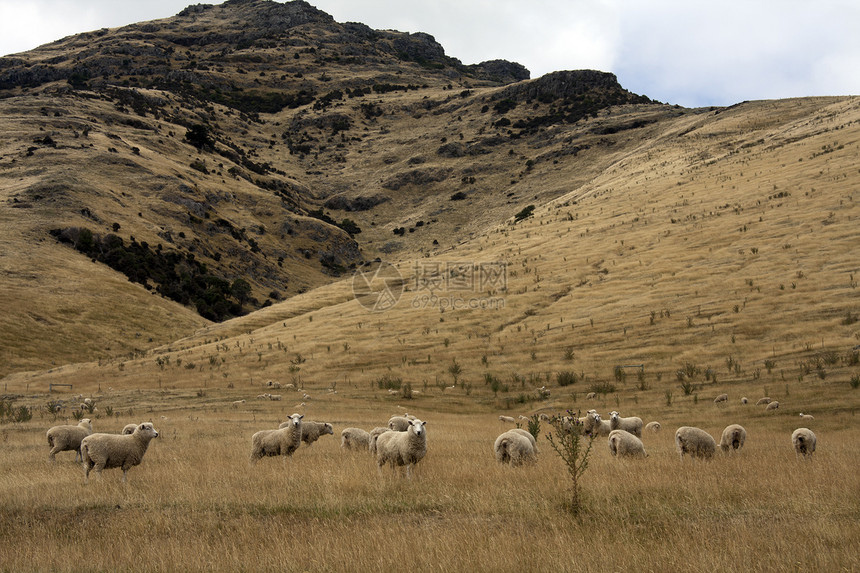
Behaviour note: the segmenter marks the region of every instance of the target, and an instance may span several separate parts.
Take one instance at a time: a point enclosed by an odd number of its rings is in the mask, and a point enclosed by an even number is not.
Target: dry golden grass
[[[428,454],[409,481],[385,468],[381,479],[369,454],[340,450],[339,431],[353,425],[371,429],[399,411],[394,399],[380,398],[376,403],[344,397],[322,399],[307,408],[309,418],[334,422],[336,433],[299,449],[291,460],[267,458],[253,466],[249,464],[250,436],[255,430],[274,426],[292,410],[276,402],[249,402],[235,409],[228,405],[236,391],[213,390],[204,395],[143,391],[101,399],[100,408],[116,403],[119,416],[94,420],[96,431],[119,431],[125,422],[151,418],[162,435],[152,443],[143,463],[129,472],[129,484],[122,484],[120,470],[111,470],[83,485],[83,471],[68,451],[50,464],[43,432],[52,423],[49,417],[0,429],[4,450],[0,486],[3,569],[12,571],[169,570],[375,571],[385,568],[477,570],[573,570],[587,565],[611,570],[680,571],[720,571],[856,570],[860,565],[856,544],[860,521],[857,433],[851,415],[820,417],[811,424],[819,435],[819,450],[811,460],[797,460],[788,440],[797,420],[784,414],[765,416],[760,408],[735,404],[718,407],[707,401],[667,409],[656,403],[642,403],[635,413],[664,422],[661,434],[643,436],[650,457],[640,462],[623,462],[610,457],[604,438],[597,438],[583,483],[586,511],[576,520],[563,508],[568,493],[565,470],[542,435],[539,441],[540,457],[536,466],[513,469],[495,464],[491,443],[504,428],[490,407],[473,414],[451,413],[443,396],[414,401],[408,409],[428,421]],[[673,445],[673,428],[690,422],[717,436],[728,422],[742,422],[750,436],[739,455],[718,456],[710,463],[679,461]]]
[[[860,505],[856,416],[860,394],[849,382],[859,376],[856,233],[860,99],[837,98],[748,103],[710,118],[683,115],[662,142],[619,159],[615,167],[517,225],[508,224],[442,254],[398,263],[408,287],[393,310],[371,313],[354,301],[350,281],[334,283],[234,321],[201,329],[156,350],[7,376],[0,382],[17,403],[33,406],[78,393],[97,397],[96,430],[118,430],[127,422],[152,418],[162,435],[123,487],[116,471],[83,487],[81,469],[66,458],[50,466],[43,432],[53,423],[47,415],[19,426],[3,424],[2,493],[3,568],[63,570],[377,570],[386,567],[492,570],[596,567],[658,571],[722,571],[857,570]],[[583,482],[586,512],[578,521],[565,512],[566,473],[543,438],[538,466],[515,471],[496,466],[491,450],[502,413],[515,415],[592,408],[662,421],[664,432],[644,439],[650,458],[635,464],[612,460],[600,439]],[[337,435],[346,426],[374,427],[404,409],[428,421],[429,452],[411,483],[387,474],[380,481],[370,457],[340,452]],[[500,309],[416,308],[414,274],[430,264],[498,262],[507,263],[506,288],[443,292],[439,295],[503,299]],[[250,435],[275,425],[293,410],[335,424],[335,435],[299,451],[291,462],[268,459],[251,468],[248,463]],[[742,453],[705,463],[679,462],[671,440],[675,427],[697,425],[717,437],[729,423],[742,423],[750,435]],[[796,460],[788,439],[802,411],[814,414],[820,449],[811,461]],[[281,390],[282,402],[255,401],[268,379],[300,385],[304,393]],[[378,387],[385,375],[412,385],[412,400]],[[738,402],[766,395],[782,403],[775,413]],[[614,366],[644,364],[644,382],[629,368],[625,380],[615,380]],[[560,371],[585,377],[565,388],[555,384]],[[586,402],[587,391],[613,383],[616,389]],[[73,390],[48,393],[50,383],[73,383]],[[504,384],[496,394],[484,382],[488,373]],[[455,360],[462,370],[455,389],[450,368]],[[687,365],[700,369],[682,381],[677,373]],[[545,384],[552,396],[539,401],[534,390]],[[717,407],[711,400],[726,391],[729,402]],[[563,185],[563,170],[545,185]]]

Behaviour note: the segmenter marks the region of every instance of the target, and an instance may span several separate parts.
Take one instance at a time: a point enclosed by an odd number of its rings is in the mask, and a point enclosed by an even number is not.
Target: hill
[[[172,18],[68,37],[26,53],[0,59],[0,115],[5,130],[0,153],[4,241],[10,253],[4,287],[9,293],[24,289],[29,294],[11,299],[3,326],[8,340],[3,372],[152,348],[213,320],[222,321],[331,282],[369,260],[421,256],[444,250],[483,232],[532,203],[548,201],[593,178],[623,154],[658,134],[661,121],[693,112],[659,104],[623,90],[612,74],[590,71],[560,72],[530,81],[523,66],[498,60],[468,67],[448,56],[431,35],[372,30],[362,24],[341,24],[306,3],[258,0],[191,6]],[[133,329],[119,328],[129,315],[123,303],[102,305],[98,314],[90,313],[93,289],[110,299],[144,301]],[[547,183],[548,172],[566,170],[565,184]]]

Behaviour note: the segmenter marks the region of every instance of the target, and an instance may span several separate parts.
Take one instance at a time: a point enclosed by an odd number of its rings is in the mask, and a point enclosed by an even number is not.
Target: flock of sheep
[[[54,462],[57,452],[75,451],[75,461],[84,464],[86,482],[92,469],[99,473],[104,469],[122,468],[124,483],[131,467],[140,464],[151,440],[160,435],[150,422],[126,425],[120,434],[94,433],[90,419],[84,418],[76,425],[58,425],[47,430],[50,460]],[[341,433],[341,448],[369,451],[375,458],[379,473],[386,463],[392,467],[405,466],[407,478],[411,476],[413,466],[423,459],[427,451],[425,422],[407,414],[390,418],[386,427],[376,427],[369,432],[358,427],[347,427]],[[661,431],[661,423],[653,421],[644,426],[640,417],[623,417],[616,411],[611,412],[605,421],[596,410],[589,410],[584,417],[560,416],[560,430],[564,432],[579,432],[584,435],[607,437],[610,454],[620,458],[643,458],[648,456],[642,441],[642,431],[655,433]],[[304,415],[295,413],[276,429],[258,431],[252,435],[250,461],[254,463],[266,456],[291,456],[304,441],[309,446],[323,436],[335,433],[331,423],[302,420]],[[516,428],[500,433],[492,446],[498,463],[518,466],[536,461],[538,453],[536,437],[524,429]],[[711,459],[716,452],[717,442],[710,434],[699,428],[684,425],[675,431],[675,444],[682,461],[685,455],[701,459]],[[746,430],[740,424],[731,424],[723,430],[718,446],[726,453],[740,450],[746,441]],[[791,442],[797,456],[807,457],[815,451],[817,438],[810,428],[802,427],[792,433]],[[517,423],[512,416],[498,416],[501,423]],[[726,401],[725,394],[715,398],[715,403]],[[800,413],[802,420],[812,420],[812,416]],[[541,414],[540,420],[551,421],[549,415]],[[775,403],[767,400],[766,405]]]

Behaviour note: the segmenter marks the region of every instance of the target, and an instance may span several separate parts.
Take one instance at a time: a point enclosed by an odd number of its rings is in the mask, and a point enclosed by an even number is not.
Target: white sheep
[[[653,433],[658,433],[661,429],[662,427],[660,423],[656,421],[652,421],[647,424],[644,429]]]
[[[380,434],[376,440],[378,470],[381,475],[382,467],[386,462],[393,468],[397,466],[406,466],[406,476],[411,478],[412,467],[423,459],[427,451],[425,422],[418,419],[409,421],[409,428],[404,432],[391,431]]]
[[[545,413],[541,413],[539,416],[539,418],[542,422],[543,421],[549,422],[550,420],[551,419],[549,415]]]
[[[370,433],[360,428],[350,427],[341,431],[341,447],[347,449],[368,450],[370,445]]]
[[[619,429],[615,429],[610,432],[608,439],[608,444],[610,452],[613,456],[621,458],[621,457],[642,458],[647,457],[648,455],[641,440],[636,436],[629,432]]]
[[[407,431],[410,425],[410,421],[408,418],[401,416],[394,416],[389,419],[388,424],[388,428],[391,430],[400,432]]]
[[[677,429],[675,435],[676,448],[682,460],[685,454],[689,454],[692,458],[711,459],[716,451],[716,442],[712,436],[700,428],[684,426]]]
[[[242,400],[237,400],[232,402],[232,407],[235,408],[247,402],[246,401],[245,399],[240,399]]]
[[[590,392],[586,394],[586,399],[589,400],[595,399],[596,395],[596,393],[594,392]]]
[[[727,453],[731,451],[739,451],[744,445],[746,437],[746,430],[740,424],[731,424],[724,429],[722,433],[720,443],[719,445],[723,452]]]
[[[309,446],[311,445],[321,437],[328,434],[333,435],[333,426],[329,423],[310,421],[302,421],[302,431],[301,440]],[[279,425],[279,430],[291,424],[291,421],[286,421]]]
[[[493,447],[496,459],[498,463],[507,463],[513,466],[518,466],[527,463],[534,463],[536,460],[536,451],[531,441],[521,433],[513,430],[509,430],[499,435],[496,439]]]
[[[499,417],[499,421],[502,423],[516,423],[516,421],[514,417],[501,415]]]
[[[48,430],[46,435],[48,444],[50,448],[49,457],[51,461],[55,461],[55,455],[60,452],[65,451],[75,451],[75,463],[81,460],[80,448],[82,440],[93,433],[91,422],[90,418],[82,418],[77,425],[60,425],[52,427]]]
[[[767,411],[772,411],[778,409],[780,405],[778,401],[772,401],[767,404],[767,405],[765,409]]]
[[[251,462],[253,463],[265,456],[279,456],[290,457],[301,443],[302,427],[302,421],[303,415],[297,414],[292,414],[287,427],[271,430],[264,430],[256,432],[252,437],[252,445]]]
[[[537,446],[537,442],[535,437],[528,431],[524,429],[520,428],[515,428],[508,431],[513,432],[521,434],[529,440],[533,448],[534,448],[535,454],[539,453]]]
[[[602,420],[599,414],[598,414],[593,411],[589,411],[585,417],[583,429],[586,434],[607,437],[612,430],[609,421]]]
[[[369,434],[370,440],[368,448],[371,454],[375,456],[377,452],[377,440],[380,435],[386,432],[393,431],[387,427],[375,427]]]
[[[719,395],[714,399],[714,403],[717,404],[728,401],[728,394],[724,393]]]
[[[755,405],[757,405],[756,406],[769,404],[771,402],[771,398],[769,397],[763,397],[759,399],[758,399]]]
[[[124,427],[120,433],[125,435],[132,434],[133,434],[139,424],[131,423],[124,426]]]
[[[282,399],[282,395],[280,394],[268,394],[268,399],[272,401],[279,401]]]
[[[146,422],[138,425],[133,434],[92,434],[83,439],[80,449],[85,473],[85,482],[88,482],[90,471],[94,469],[99,475],[103,469],[121,468],[123,472],[122,482],[127,482],[127,475],[130,468],[140,464],[151,440],[159,436],[159,432],[154,428],[152,423]]]
[[[815,419],[813,415],[801,413],[799,414],[801,419],[806,420],[813,420]]]
[[[792,433],[791,440],[797,456],[811,456],[816,449],[817,438],[813,431],[807,428],[803,427],[797,429]]]
[[[617,411],[612,411],[610,415],[609,425],[611,430],[621,429],[626,431],[641,439],[643,423],[640,417],[621,417]]]
[[[740,399],[742,405],[744,405],[748,404],[749,401],[747,397],[742,397],[741,400]]]

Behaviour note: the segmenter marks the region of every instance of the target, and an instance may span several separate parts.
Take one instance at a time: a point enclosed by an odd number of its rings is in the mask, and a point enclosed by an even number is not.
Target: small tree
[[[570,502],[567,508],[573,515],[579,515],[582,510],[582,505],[580,479],[588,467],[588,459],[593,444],[594,434],[587,437],[582,433],[582,425],[578,415],[572,415],[568,409],[568,417],[553,416],[549,422],[556,434],[550,432],[546,436],[551,446],[565,464],[571,480],[571,495]]]
[[[448,372],[452,377],[454,385],[456,386],[458,382],[459,378],[462,373],[462,368],[458,362],[454,358],[451,365],[448,368]]]

